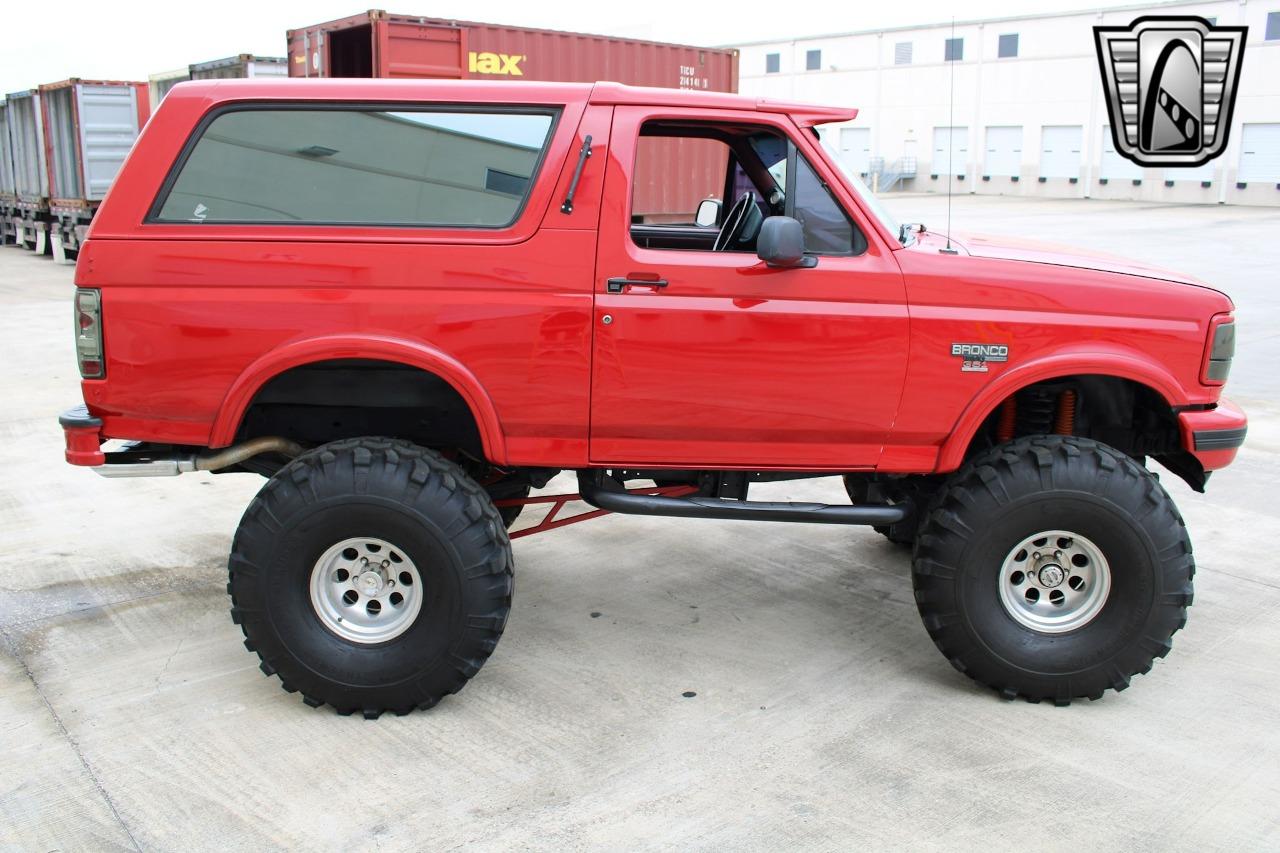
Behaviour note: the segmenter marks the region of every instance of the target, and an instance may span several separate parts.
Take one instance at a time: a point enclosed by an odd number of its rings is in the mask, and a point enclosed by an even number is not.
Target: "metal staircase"
[[[915,177],[917,172],[917,159],[913,156],[903,156],[889,163],[882,157],[874,157],[869,160],[868,167],[868,180],[873,190],[878,193],[890,192],[906,179]]]

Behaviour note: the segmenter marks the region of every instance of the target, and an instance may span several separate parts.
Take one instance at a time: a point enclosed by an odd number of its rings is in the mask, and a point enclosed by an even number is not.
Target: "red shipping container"
[[[359,77],[530,80],[568,82],[612,81],[632,85],[728,92],[738,91],[738,51],[576,33],[402,15],[372,9],[359,15],[287,31],[290,77]],[[664,142],[665,150],[653,152],[653,174],[678,170],[698,179],[684,184],[682,193],[660,192],[657,185],[639,186],[632,210],[650,221],[690,220],[706,185],[714,187],[724,174],[725,157],[713,147],[682,142]]]

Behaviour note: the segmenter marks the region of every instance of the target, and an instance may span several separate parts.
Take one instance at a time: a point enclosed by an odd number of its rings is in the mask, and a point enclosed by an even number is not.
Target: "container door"
[[[8,118],[9,110],[7,104],[0,104],[0,196],[12,196],[16,190],[13,165],[9,137]]]
[[[383,78],[423,78],[462,79],[464,75],[464,41],[461,28],[382,20],[376,23],[375,76]]]
[[[9,109],[10,135],[15,172],[15,181],[18,197],[29,201],[48,197],[47,164],[39,94],[10,96],[8,100]]]
[[[81,84],[76,87],[78,103],[79,127],[79,144],[82,158],[80,171],[83,177],[83,195],[79,197],[96,202],[104,198],[140,131],[136,88],[130,85],[101,85]]]
[[[76,101],[75,86],[63,86],[42,90],[42,106],[48,156],[49,190],[51,198],[70,200],[82,198],[79,141],[76,126]]]

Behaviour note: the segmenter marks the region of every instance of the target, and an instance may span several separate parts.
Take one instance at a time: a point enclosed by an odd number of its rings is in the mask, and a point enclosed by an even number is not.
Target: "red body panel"
[[[559,468],[656,466],[829,471],[937,472],[957,468],[972,436],[1001,400],[1028,383],[1081,373],[1120,376],[1145,384],[1181,411],[1184,444],[1209,470],[1227,464],[1235,450],[1195,451],[1196,432],[1243,427],[1243,415],[1200,379],[1212,318],[1232,310],[1230,299],[1203,285],[1165,280],[1146,268],[1093,268],[1071,252],[958,240],[958,255],[941,254],[942,239],[927,233],[907,249],[861,203],[804,128],[852,111],[766,103],[739,96],[565,84],[493,84],[347,81],[245,81],[187,84],[174,90],[144,131],[94,224],[78,264],[77,284],[101,289],[107,378],[82,383],[88,410],[103,421],[100,436],[218,447],[230,444],[254,393],[281,370],[318,360],[361,357],[400,362],[434,372],[458,390],[476,418],[487,457],[495,463]],[[146,212],[193,127],[215,105],[273,99],[557,105],[562,114],[522,215],[508,228],[496,230],[286,225],[144,224]],[[643,249],[630,239],[631,169],[638,125],[648,117],[700,117],[768,125],[790,136],[868,238],[869,251],[857,257],[823,257],[813,269],[770,269],[752,255]],[[1008,345],[1008,360],[968,373],[950,348],[955,342]],[[666,278],[668,289],[608,293],[608,277]],[[559,210],[587,134],[593,139],[570,215]],[[78,433],[74,461],[93,457]]]

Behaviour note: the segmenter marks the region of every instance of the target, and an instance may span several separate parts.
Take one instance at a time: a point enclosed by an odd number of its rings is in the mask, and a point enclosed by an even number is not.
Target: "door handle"
[[[631,287],[638,286],[660,289],[668,286],[668,282],[663,279],[636,279],[625,277],[616,277],[607,280],[607,293],[627,293]]]

